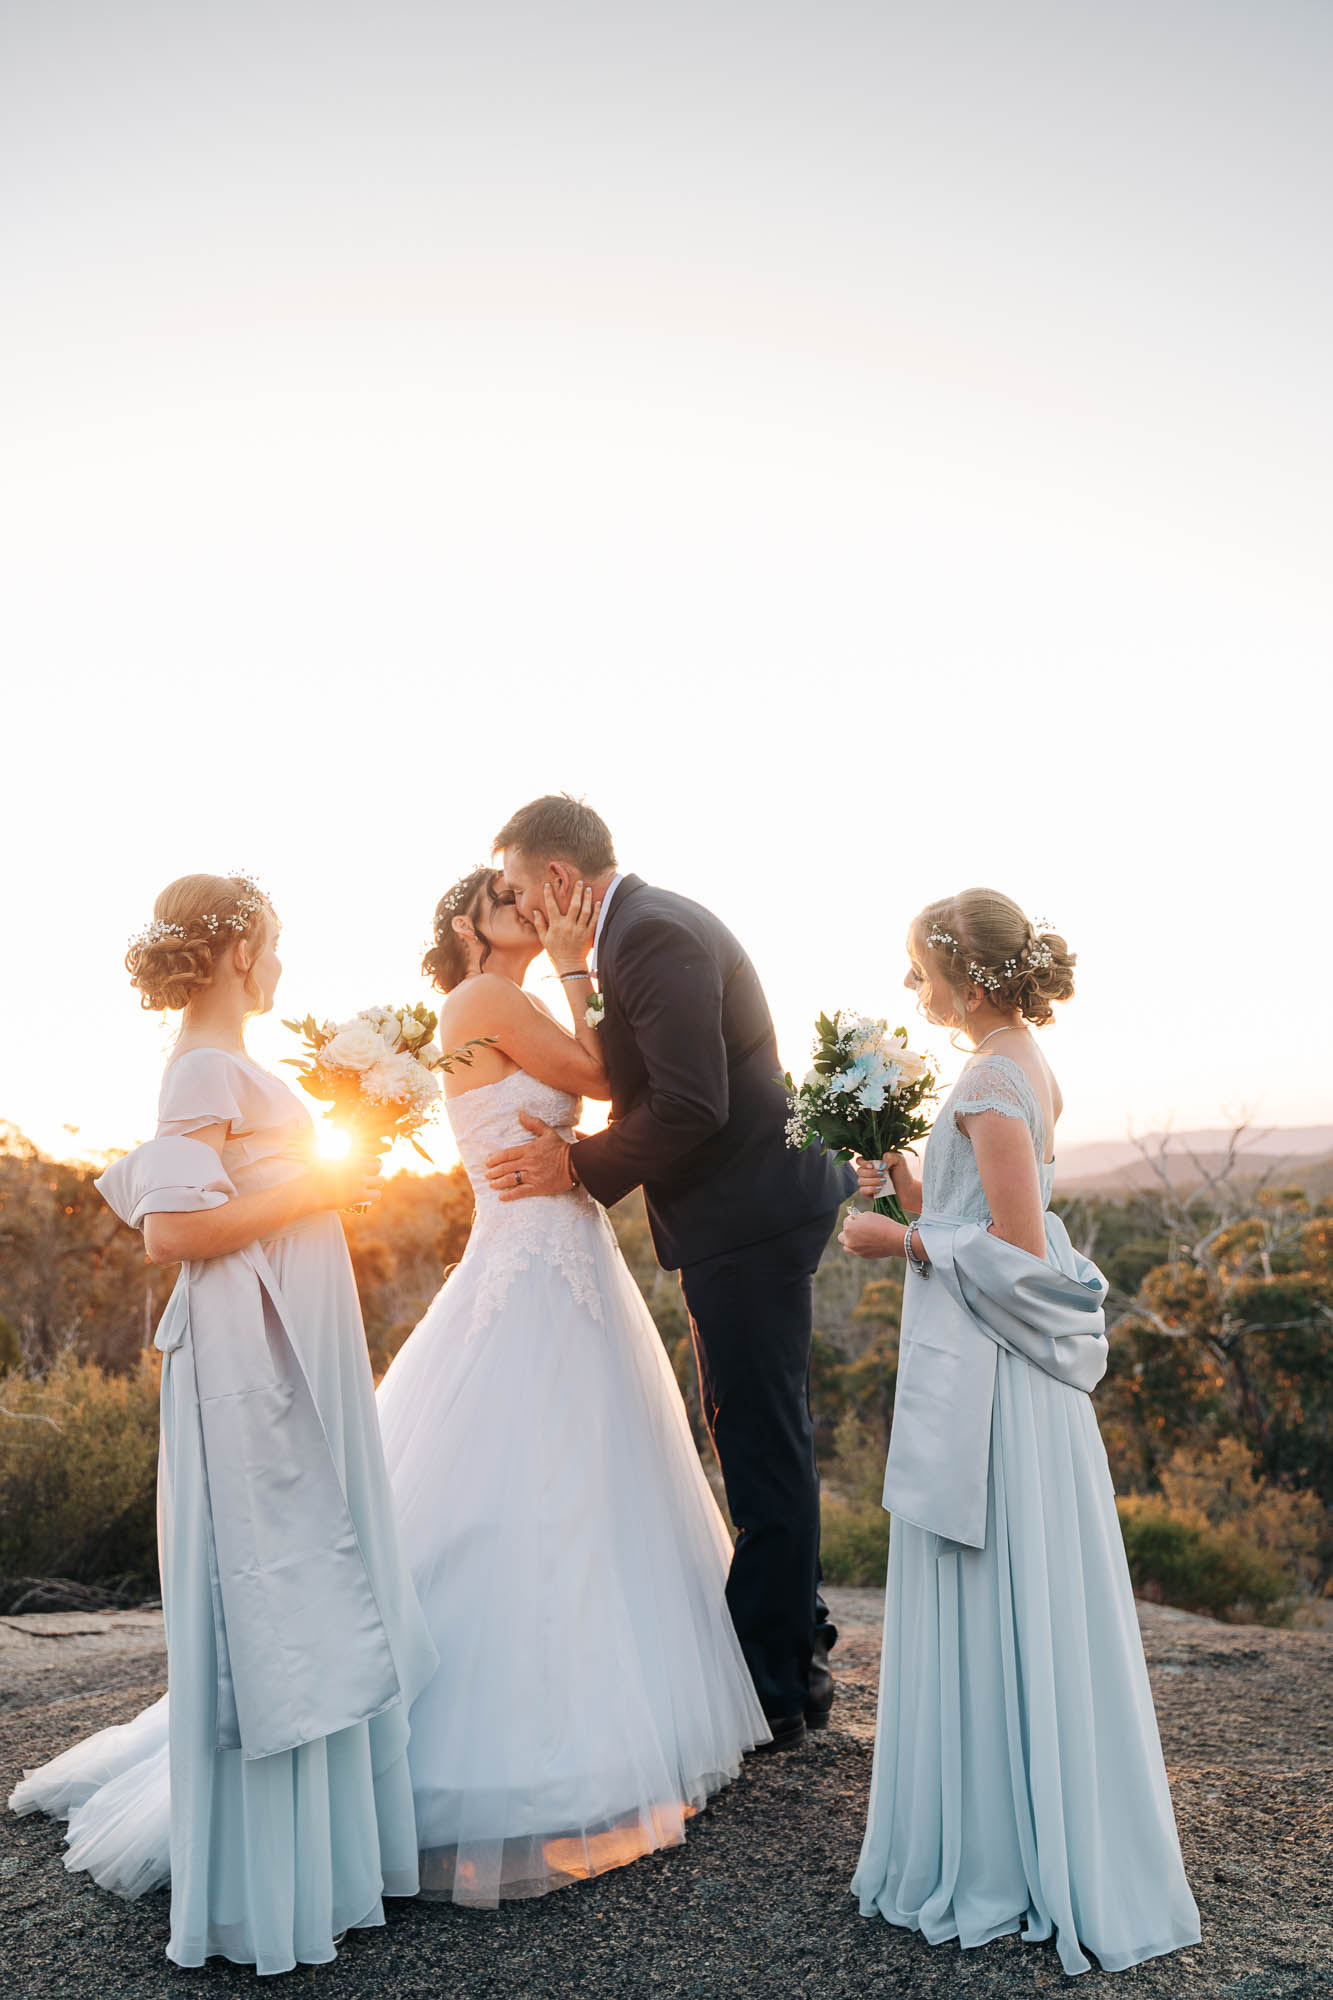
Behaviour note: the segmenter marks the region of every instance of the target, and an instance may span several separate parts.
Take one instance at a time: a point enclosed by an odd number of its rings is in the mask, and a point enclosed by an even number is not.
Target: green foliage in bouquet
[[[799,1150],[819,1142],[844,1162],[856,1155],[876,1161],[888,1153],[912,1151],[928,1135],[932,1122],[922,1108],[937,1096],[936,1081],[925,1058],[908,1048],[906,1028],[888,1029],[885,1021],[837,1011],[831,1018],[821,1012],[817,1022],[812,1068],[798,1086],[789,1072],[782,1077],[790,1099],[787,1144]],[[907,1216],[891,1191],[875,1200],[874,1210],[905,1224]]]

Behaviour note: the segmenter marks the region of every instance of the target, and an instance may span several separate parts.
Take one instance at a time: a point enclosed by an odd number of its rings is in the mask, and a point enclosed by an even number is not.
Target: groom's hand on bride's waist
[[[520,1119],[525,1129],[536,1135],[530,1143],[499,1152],[486,1161],[487,1182],[503,1202],[534,1196],[567,1193],[579,1184],[571,1163],[572,1147],[556,1130],[527,1112],[519,1112]]]

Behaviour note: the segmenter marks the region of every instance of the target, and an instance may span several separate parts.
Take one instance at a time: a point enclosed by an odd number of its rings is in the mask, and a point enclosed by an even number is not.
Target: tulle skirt
[[[1022,1928],[1027,1939],[1055,1938],[1065,1973],[1089,1970],[1088,1951],[1109,1971],[1199,1942],[1199,1915],[1185,1878],[1110,1478],[1090,1398],[1002,1351],[998,1357],[985,1548],[969,1550],[894,1518],[891,1533],[878,1722],[869,1819],[853,1888],[863,1913],[967,1947]]]
[[[504,1242],[480,1233],[381,1383],[379,1397],[386,1456],[413,1577],[442,1666],[413,1706],[409,1755],[420,1841],[422,1893],[489,1908],[504,1898],[538,1895],[682,1840],[688,1817],[736,1775],[743,1753],[770,1736],[725,1604],[731,1543],[702,1470],[674,1375],[652,1321],[603,1218],[594,1212],[578,1222],[593,1278],[578,1293],[554,1258],[530,1255],[492,1311],[490,1255],[505,1255]]]

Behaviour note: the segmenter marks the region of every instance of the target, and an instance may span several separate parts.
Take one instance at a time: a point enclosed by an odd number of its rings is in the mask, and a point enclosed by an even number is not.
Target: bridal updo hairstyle
[[[1038,930],[1010,897],[988,888],[971,888],[927,905],[914,920],[910,934],[915,955],[926,976],[918,1004],[929,1019],[960,1024],[965,1018],[968,987],[982,985],[993,1005],[1002,1010],[1017,1009],[1024,1020],[1038,1027],[1051,1023],[1054,1004],[1073,997],[1075,957],[1063,936],[1051,930]]]
[[[496,887],[500,871],[484,866],[464,877],[445,893],[435,908],[433,930],[434,942],[423,956],[422,971],[441,992],[449,993],[461,982],[468,972],[467,942],[453,929],[453,919],[460,916],[469,922],[482,944],[479,969],[484,969],[491,948],[482,923],[482,911],[496,908],[500,900]]]
[[[194,995],[210,985],[223,956],[244,938],[251,943],[254,957],[262,950],[273,914],[267,902],[246,877],[195,873],[176,879],[157,896],[151,926],[130,944],[124,963],[145,1010],[178,1012]],[[260,993],[247,973],[244,990],[259,1003]]]

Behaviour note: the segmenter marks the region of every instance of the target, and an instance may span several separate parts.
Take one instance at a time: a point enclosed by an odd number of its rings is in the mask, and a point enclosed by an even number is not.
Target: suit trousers
[[[680,1281],[691,1323],[704,1415],[719,1459],[731,1516],[738,1533],[727,1589],[728,1605],[762,1704],[770,1718],[800,1715],[809,1699],[812,1658],[820,1669],[836,1635],[819,1592],[819,1485],[809,1393],[814,1274],[838,1216],[835,1209],[778,1236],[681,1266]]]

